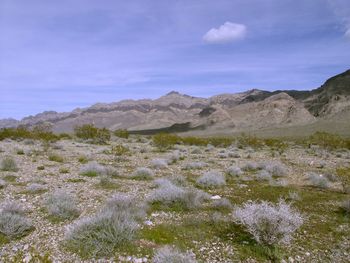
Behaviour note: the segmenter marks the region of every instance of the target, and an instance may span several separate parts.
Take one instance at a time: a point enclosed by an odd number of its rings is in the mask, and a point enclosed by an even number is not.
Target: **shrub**
[[[151,166],[156,169],[160,169],[165,168],[168,166],[168,161],[165,159],[153,159],[151,162]]]
[[[253,171],[258,169],[259,167],[257,163],[253,162],[249,162],[245,164],[241,169],[245,171]]]
[[[243,174],[243,171],[241,170],[242,169],[236,166],[230,166],[227,170],[227,174],[231,176],[237,176],[237,177]]]
[[[19,238],[27,234],[33,229],[32,222],[24,216],[24,210],[20,206],[15,203],[9,202],[1,204],[0,217],[0,233],[4,234],[8,238],[12,239]]]
[[[98,128],[96,127],[92,124],[86,124],[84,125],[75,127],[74,130],[75,135],[79,138],[86,140],[91,140],[91,142],[98,144],[106,144],[110,139],[110,132],[108,129],[104,128]]]
[[[323,148],[330,150],[333,150],[339,148],[347,148],[348,146],[348,141],[343,139],[338,135],[333,134],[325,132],[317,132],[315,133],[309,137],[309,143],[318,145]]]
[[[192,149],[191,154],[201,154],[202,152],[200,148],[196,147],[197,148],[193,148],[193,151]]]
[[[37,126],[30,130],[22,126],[20,126],[16,128],[6,128],[0,129],[0,141],[3,140],[7,138],[16,140],[19,139],[34,140],[32,139],[38,140],[42,140],[47,142],[52,141],[56,141],[61,138],[60,137],[60,136],[53,134],[51,130],[50,132],[50,127],[44,127],[45,125],[45,124],[38,126]]]
[[[240,147],[251,147],[257,149],[255,148],[260,148],[264,145],[263,141],[254,136],[248,135],[247,135],[243,133],[242,135],[237,138],[239,146]]]
[[[50,194],[47,199],[45,204],[49,215],[61,220],[72,219],[73,219],[79,216],[80,212],[78,208],[77,207],[75,198],[69,194],[63,191],[57,191],[55,192]]]
[[[126,147],[120,144],[118,145],[112,146],[111,153],[116,157],[118,157],[129,154],[130,151],[129,148]]]
[[[272,176],[279,177],[281,177],[286,176],[288,171],[286,166],[280,162],[274,162],[266,164],[265,169],[269,172],[270,172]]]
[[[276,205],[265,201],[261,201],[260,203],[254,202],[246,203],[240,208],[235,209],[233,214],[236,222],[245,226],[247,230],[254,238],[257,242],[265,245],[272,246],[280,244],[287,244],[292,240],[292,235],[303,223],[303,218],[299,212],[291,207],[283,201],[279,201]]]
[[[188,170],[191,169],[201,169],[207,166],[208,166],[208,164],[204,162],[188,162],[190,163],[186,163],[184,167],[184,169]]]
[[[155,135],[154,135],[152,139],[153,139],[153,143],[159,150],[163,151],[172,147],[179,142],[180,138],[178,136],[171,134],[164,133],[160,133]]]
[[[173,174],[169,176],[166,178],[174,184],[178,186],[186,186],[187,184],[186,178],[184,176],[175,174]]]
[[[102,208],[99,212],[89,217],[83,218],[73,223],[65,234],[64,244],[68,249],[77,253],[83,257],[95,257],[110,256],[119,247],[127,242],[132,240],[138,227],[137,221],[140,217],[139,208],[136,204],[134,199],[120,196],[114,196],[112,199],[108,200],[106,206]]]
[[[222,199],[213,200],[213,203],[212,204],[213,208],[218,209],[224,209],[231,210],[233,207],[231,203],[228,199],[224,198],[220,198]]]
[[[194,188],[187,188],[179,186],[174,184],[170,181],[166,179],[162,179],[156,181],[158,188],[154,190],[149,199],[150,203],[159,203],[167,207],[171,207],[179,205],[181,207],[185,209],[190,209],[199,207],[208,196],[207,194]]]
[[[197,262],[193,256],[191,254],[187,253],[182,253],[176,249],[172,248],[168,246],[164,246],[164,247],[158,249],[155,254],[152,260],[155,263],[195,263]]]
[[[129,137],[129,132],[125,129],[117,129],[119,130],[115,130],[113,133],[114,135],[120,138],[123,138],[128,139]]]
[[[268,181],[272,179],[272,178],[271,174],[267,171],[266,170],[262,170],[258,172],[255,176],[255,178],[259,181]]]
[[[215,171],[210,171],[205,173],[196,180],[196,183],[204,187],[209,187],[222,186],[226,184],[225,178],[223,174],[219,172]]]
[[[318,174],[314,172],[311,172],[307,174],[307,179],[310,183],[312,186],[320,188],[328,188],[330,185],[330,180],[329,182],[328,178],[321,174]]]
[[[100,175],[102,175],[106,173],[106,168],[103,166],[94,161],[90,162],[89,162],[81,167],[80,170],[80,174],[85,176],[94,177]]]
[[[145,180],[150,179],[154,177],[154,173],[151,169],[144,167],[140,167],[135,170],[131,177],[137,179],[141,179]]]
[[[179,150],[176,150],[174,151],[167,156],[167,159],[169,164],[173,164],[180,160],[181,159],[183,159],[184,158],[182,154],[181,154]]]
[[[7,156],[2,159],[0,167],[1,167],[1,170],[6,171],[10,171],[17,172],[18,170],[18,169],[17,165],[15,161],[12,157],[8,156]]]
[[[182,143],[186,145],[192,145],[201,146],[205,146],[209,143],[208,139],[196,137],[182,137],[181,140]]]

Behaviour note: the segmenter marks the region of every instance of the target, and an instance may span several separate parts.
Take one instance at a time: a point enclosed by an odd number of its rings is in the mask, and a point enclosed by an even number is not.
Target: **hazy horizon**
[[[177,1],[167,2],[158,0],[126,2],[122,1],[67,1],[51,2],[40,0],[27,1],[5,0],[0,2],[0,90],[0,118],[21,118],[48,110],[62,112],[89,106],[95,103],[108,103],[126,99],[157,98],[173,90],[192,96],[207,97],[222,93],[235,93],[251,89],[274,90],[307,90],[319,87],[326,79],[349,69],[350,53],[350,5],[346,0],[286,1],[271,0],[229,1]]]

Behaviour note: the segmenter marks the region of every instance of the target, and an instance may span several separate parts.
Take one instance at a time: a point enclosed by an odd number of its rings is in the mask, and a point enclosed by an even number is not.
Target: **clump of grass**
[[[87,157],[83,155],[82,155],[78,157],[78,162],[82,164],[85,164],[89,162],[87,161],[89,161]]]
[[[156,169],[160,169],[167,168],[168,164],[168,161],[165,159],[153,159],[151,162],[151,166]]]
[[[17,164],[16,163],[14,159],[10,156],[5,156],[2,160],[0,164],[0,169],[3,171],[8,171],[17,172],[18,170]]]
[[[90,177],[94,177],[105,174],[106,172],[106,168],[103,166],[94,161],[90,162],[89,162],[81,167],[80,170],[80,174],[86,176]]]
[[[217,171],[210,171],[205,173],[196,180],[196,183],[201,186],[204,187],[210,188],[213,187],[217,187],[222,186],[226,184],[226,182],[225,178],[223,174]]]
[[[196,263],[195,257],[192,254],[188,253],[183,253],[176,249],[168,246],[164,246],[164,247],[159,248],[156,252],[152,260],[152,262],[157,263]]]
[[[61,167],[59,170],[59,173],[64,174],[70,173],[69,172],[69,168],[65,167]]]
[[[73,219],[79,216],[80,212],[77,206],[75,198],[71,195],[63,191],[56,191],[48,195],[45,204],[46,208],[49,215],[54,218],[60,220]]]
[[[24,155],[25,154],[23,149],[17,149],[16,152],[17,155]]]
[[[64,244],[67,249],[76,253],[85,258],[92,257],[97,257],[110,256],[117,249],[133,239],[138,228],[138,222],[145,213],[144,206],[139,206],[137,202],[132,198],[120,195],[116,195],[107,201],[106,205],[98,212],[92,216],[83,218],[78,220],[68,227],[68,231],[65,233]]]
[[[39,166],[38,165],[37,170],[44,170],[45,168],[45,166]]]
[[[154,176],[154,172],[150,169],[145,167],[141,167],[139,168],[138,168],[132,173],[131,178],[142,180],[148,180],[153,178]]]
[[[276,205],[266,201],[256,202],[251,202],[243,204],[243,206],[235,209],[233,215],[234,215],[234,219],[237,223],[242,224],[258,243],[269,246],[273,246],[277,245],[290,243],[293,234],[303,223],[303,218],[299,212],[291,207],[290,205],[281,200]]]
[[[307,174],[307,180],[309,181],[310,185],[316,187],[325,189],[330,187],[330,182],[327,177],[321,174],[318,174],[314,172],[311,172]]]
[[[4,235],[9,239],[14,239],[22,237],[28,234],[34,228],[31,221],[25,217],[25,210],[21,206],[16,203],[12,202],[5,202],[0,205],[0,233]]]
[[[8,175],[7,175],[3,177],[3,180],[7,182],[12,183],[16,182],[17,178],[15,175],[10,175],[12,174]]]
[[[62,163],[64,162],[64,158],[61,156],[57,154],[50,154],[48,158],[50,161]]]

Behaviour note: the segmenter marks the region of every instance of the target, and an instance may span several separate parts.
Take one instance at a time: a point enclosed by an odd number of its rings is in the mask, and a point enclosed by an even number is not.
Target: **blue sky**
[[[110,102],[128,98],[156,98],[172,90],[191,95],[206,97],[221,93],[233,93],[254,88],[267,90],[286,89],[310,89],[318,87],[328,78],[350,68],[350,2],[346,0],[133,0],[117,0],[0,0],[0,118],[13,117],[17,119],[47,110],[69,111],[77,107],[85,107],[98,102]]]

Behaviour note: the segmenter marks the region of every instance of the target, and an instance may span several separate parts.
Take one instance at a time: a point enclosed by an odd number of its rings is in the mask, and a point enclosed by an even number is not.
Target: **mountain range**
[[[99,127],[106,127],[112,130],[121,129],[127,129],[133,133],[153,133],[159,131],[194,132],[206,134],[212,134],[246,132],[272,131],[281,130],[299,131],[301,127],[312,127],[332,131],[332,125],[336,132],[340,131],[346,135],[350,132],[350,69],[329,79],[320,87],[309,91],[287,90],[267,91],[254,89],[245,92],[230,94],[221,94],[207,98],[193,97],[173,91],[157,99],[127,100],[107,104],[103,103],[98,103],[86,108],[79,108],[69,112],[60,113],[53,111],[46,111],[33,116],[26,117],[19,121],[12,119],[0,119],[0,128],[9,127],[14,127],[19,125],[32,126],[42,123],[51,123],[54,132],[71,132],[75,126],[91,123]]]

